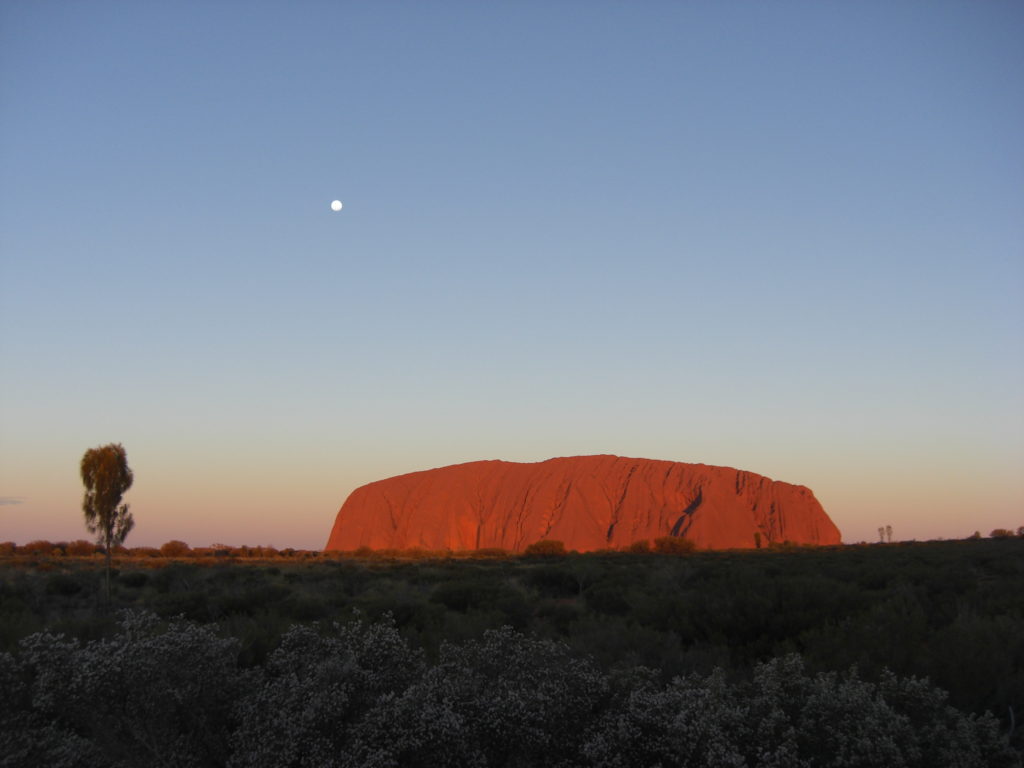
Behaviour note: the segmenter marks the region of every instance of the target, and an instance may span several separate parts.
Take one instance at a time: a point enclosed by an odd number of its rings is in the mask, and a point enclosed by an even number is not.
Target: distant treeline
[[[206,547],[190,547],[185,541],[171,540],[158,547],[131,547],[117,546],[112,548],[113,556],[123,558],[202,558],[213,557],[230,558],[293,558],[314,557],[320,555],[319,550],[299,550],[291,548],[278,549],[271,546],[236,546],[217,544]],[[82,540],[53,542],[46,540],[35,540],[19,546],[13,542],[0,542],[0,556],[87,557],[104,554],[104,548],[90,541]]]
[[[450,557],[463,558],[477,558],[514,557],[518,554],[499,548],[458,551],[415,548],[399,549],[374,549],[363,547],[350,552],[310,550],[261,546],[215,544],[205,547],[192,547],[181,540],[170,540],[158,547],[113,547],[112,554],[118,557],[151,558],[251,558],[255,559],[333,557],[431,559]],[[72,542],[37,540],[19,546],[14,542],[0,542],[0,557],[19,555],[55,557],[89,557],[104,553],[104,548],[92,542],[79,539]],[[601,550],[605,554],[619,552],[633,554],[686,554],[698,550],[693,541],[680,537],[667,536],[651,540],[640,540],[618,550]],[[560,540],[542,540],[527,546],[521,555],[566,555],[571,553]],[[991,531],[989,538],[1003,538],[1024,537],[1024,525],[1015,530],[1000,528]],[[766,545],[765,549],[775,550],[812,546],[781,542]],[[969,539],[979,539],[982,535],[976,531]]]
[[[353,551],[327,551],[261,546],[214,544],[207,547],[191,547],[185,541],[171,540],[158,547],[112,547],[112,555],[122,558],[253,558],[259,559],[333,557],[423,559],[454,558],[491,558],[514,557],[517,553],[499,548],[455,551],[449,550],[429,550],[421,548],[389,549],[373,549],[365,546]],[[36,540],[20,546],[12,542],[0,542],[0,556],[89,557],[105,553],[103,546],[84,540],[76,540],[71,542]],[[693,541],[680,537],[669,537],[638,541],[620,550],[603,550],[609,552],[676,554],[694,552],[697,548]],[[555,540],[541,540],[527,546],[521,555],[557,556],[570,554],[563,542]],[[789,547],[788,542],[774,546]]]

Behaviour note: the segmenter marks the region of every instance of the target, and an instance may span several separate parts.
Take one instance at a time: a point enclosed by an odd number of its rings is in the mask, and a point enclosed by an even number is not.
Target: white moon
[[[336,212],[341,210],[343,206],[342,202],[338,200],[334,200],[331,204],[331,209]]]

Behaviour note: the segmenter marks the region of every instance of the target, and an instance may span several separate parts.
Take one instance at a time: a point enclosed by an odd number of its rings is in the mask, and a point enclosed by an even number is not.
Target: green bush
[[[161,555],[165,557],[186,557],[191,553],[191,549],[188,544],[183,541],[177,540],[171,540],[161,545],[160,550]]]
[[[147,582],[149,577],[146,573],[139,571],[122,572],[118,577],[118,583],[131,588],[139,588],[144,586]]]
[[[72,596],[82,591],[82,584],[75,577],[68,574],[54,574],[47,579],[46,586],[46,592],[50,594],[66,596]]]
[[[548,557],[563,556],[567,554],[564,543],[556,540],[542,540],[529,545],[524,549],[523,554],[527,556],[544,556]]]
[[[680,537],[671,536],[655,538],[653,549],[657,554],[672,555],[685,555],[694,552],[696,548],[696,544],[694,541]]]
[[[523,575],[524,582],[529,586],[534,588],[540,595],[548,597],[576,597],[580,591],[579,581],[574,575],[558,565],[538,565],[526,571]]]
[[[85,557],[94,555],[97,551],[97,547],[95,543],[84,540],[77,540],[69,543],[65,548],[66,554],[70,556]]]

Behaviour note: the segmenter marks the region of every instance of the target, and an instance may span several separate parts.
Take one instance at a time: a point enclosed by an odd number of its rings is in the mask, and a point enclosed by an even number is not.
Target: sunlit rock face
[[[494,547],[516,552],[541,539],[561,540],[569,550],[587,551],[625,547],[634,542],[678,535],[710,549],[749,548],[782,542],[823,545],[840,543],[840,533],[809,489],[732,468],[600,455],[560,458],[534,463],[479,461],[406,474],[370,483],[354,490],[339,510],[325,550],[352,550],[365,546],[377,549],[469,550]]]

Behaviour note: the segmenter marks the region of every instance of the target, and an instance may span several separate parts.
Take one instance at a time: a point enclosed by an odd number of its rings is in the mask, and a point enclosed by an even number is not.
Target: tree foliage
[[[128,465],[125,450],[121,444],[111,444],[87,450],[80,463],[80,473],[85,489],[82,504],[87,530],[97,536],[97,544],[104,548],[106,560],[106,590],[108,601],[110,596],[110,579],[112,549],[122,545],[134,525],[134,520],[129,510],[129,505],[122,503],[123,494],[131,487],[134,477]]]
[[[122,545],[134,525],[128,504],[122,504],[123,495],[133,484],[133,474],[128,464],[125,450],[122,445],[114,443],[87,450],[81,461],[80,471],[85,490],[82,506],[88,531],[97,536],[97,543],[109,551],[112,547]]]

